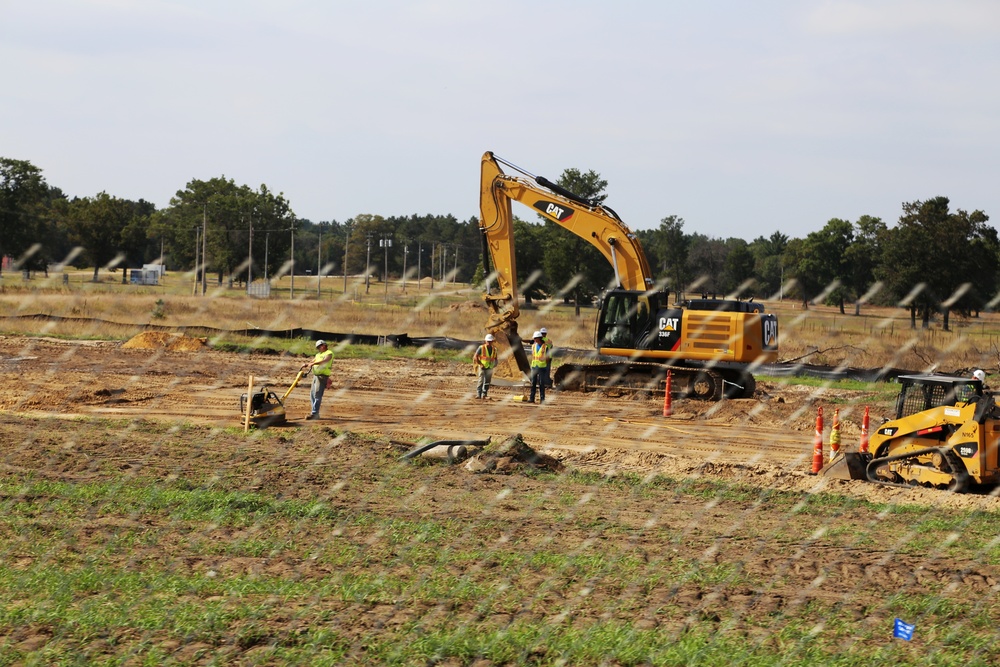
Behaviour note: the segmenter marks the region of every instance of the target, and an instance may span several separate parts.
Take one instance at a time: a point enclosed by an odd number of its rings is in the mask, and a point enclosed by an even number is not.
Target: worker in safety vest
[[[493,334],[486,334],[484,341],[476,350],[473,356],[473,363],[476,369],[477,377],[476,395],[477,399],[487,399],[493,373],[497,363],[497,348],[494,344],[494,338]]]
[[[552,354],[553,346],[547,334],[547,329],[543,327],[538,330],[542,334],[543,342],[547,348],[546,356],[547,360],[545,370],[544,385],[548,388],[552,387],[551,369],[552,361]]]
[[[545,384],[544,380],[548,361],[548,348],[544,341],[543,334],[539,331],[533,332],[533,341],[531,346],[530,369],[530,379],[531,383],[528,403],[534,403],[537,388],[539,392],[539,403],[543,403],[545,399]]]
[[[313,360],[302,365],[300,369],[304,371],[311,369],[313,373],[313,378],[310,392],[311,412],[306,418],[310,420],[318,418],[324,392],[332,383],[331,377],[333,353],[328,347],[325,341],[319,339],[315,344],[318,351]]]

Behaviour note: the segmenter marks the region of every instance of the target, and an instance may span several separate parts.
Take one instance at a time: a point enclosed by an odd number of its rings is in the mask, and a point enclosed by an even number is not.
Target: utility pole
[[[322,234],[323,222],[318,223],[318,235],[317,258],[317,299],[320,299],[321,293],[321,273],[322,261],[321,257],[322,239]]]
[[[406,293],[406,270],[408,250],[405,239],[404,238],[403,255],[403,260],[402,283],[402,293]]]
[[[387,295],[388,287],[388,250],[392,245],[392,239],[390,234],[384,234],[380,240],[380,245],[384,248],[385,260],[385,265],[383,278],[385,294],[383,302],[387,304],[388,299]]]
[[[265,250],[264,273],[264,277],[265,283],[268,279],[268,252],[269,236],[269,232],[265,232]]]
[[[198,226],[195,226],[196,237],[195,248],[194,273],[193,290],[192,294],[196,296],[198,292],[199,280],[200,280],[199,267],[200,230]]]
[[[347,291],[348,252],[350,232],[350,222],[345,223],[345,235],[344,258],[343,264],[344,274],[344,294],[346,297]]]
[[[417,273],[418,293],[419,293],[421,285],[421,278],[422,250],[422,243],[418,240],[418,269]]]
[[[253,239],[252,220],[252,211],[249,215],[249,239],[248,262],[247,272],[248,272],[246,289],[249,295],[250,290],[250,285],[252,281],[252,243]]]
[[[370,286],[370,260],[371,238],[371,233],[369,232],[366,236],[367,245],[366,262],[366,272],[365,276],[366,294],[370,293],[369,292]]]
[[[294,298],[294,277],[295,273],[294,258],[294,222],[293,225],[290,229],[291,233],[290,266],[291,264],[290,300]]]
[[[203,207],[203,219],[202,242],[202,261],[203,267],[202,271],[201,290],[203,297],[207,291],[207,206],[207,202]]]

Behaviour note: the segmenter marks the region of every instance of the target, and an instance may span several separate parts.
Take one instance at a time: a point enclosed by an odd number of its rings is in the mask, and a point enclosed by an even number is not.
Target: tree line
[[[383,216],[365,213],[343,221],[312,221],[296,216],[287,198],[263,185],[253,188],[223,177],[189,181],[161,210],[146,200],[131,201],[102,192],[90,197],[68,197],[58,188],[47,183],[40,169],[29,162],[0,157],[0,255],[14,258],[17,269],[46,272],[52,264],[93,268],[95,281],[101,270],[120,271],[124,283],[126,269],[162,261],[171,270],[194,270],[221,283],[310,274],[444,280],[481,283],[484,278],[478,220],[445,215]],[[984,211],[952,210],[947,196],[905,203],[894,225],[869,215],[854,221],[832,218],[819,230],[794,239],[778,231],[749,240],[733,237],[723,239],[685,230],[685,220],[673,214],[663,218],[656,228],[635,231],[661,286],[679,296],[697,294],[764,299],[797,299],[804,304],[827,303],[858,312],[865,303],[907,306],[914,325],[939,317],[947,329],[951,312],[970,315],[992,308],[1000,298],[1000,240]],[[585,306],[614,282],[613,269],[588,242],[542,218],[514,220],[522,295],[528,300],[555,298]],[[583,197],[603,202],[608,183],[595,172],[566,169],[557,184]]]

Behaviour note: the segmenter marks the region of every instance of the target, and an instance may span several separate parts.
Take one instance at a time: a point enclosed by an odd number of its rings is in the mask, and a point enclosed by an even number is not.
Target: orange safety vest
[[[483,368],[489,369],[496,365],[497,357],[497,351],[494,346],[487,344],[482,344],[477,351],[478,359]]]

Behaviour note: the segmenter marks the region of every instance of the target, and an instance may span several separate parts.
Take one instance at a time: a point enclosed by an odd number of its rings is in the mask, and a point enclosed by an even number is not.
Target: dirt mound
[[[476,473],[488,473],[507,474],[526,469],[545,470],[560,472],[563,468],[562,463],[553,457],[539,453],[523,441],[522,436],[519,434],[496,445],[491,444],[467,461],[464,469]]]
[[[121,346],[125,348],[144,349],[165,349],[173,351],[198,351],[203,350],[208,346],[205,338],[193,338],[181,334],[158,332],[144,332],[137,335]]]

